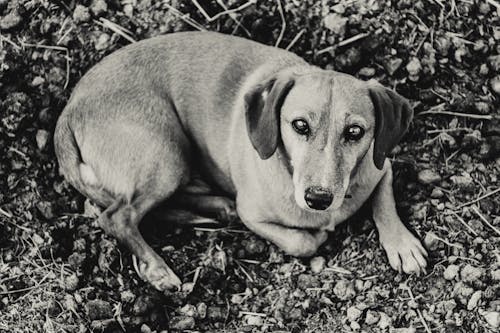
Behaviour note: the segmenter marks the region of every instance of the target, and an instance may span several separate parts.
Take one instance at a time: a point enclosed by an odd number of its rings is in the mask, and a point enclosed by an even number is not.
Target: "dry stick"
[[[472,132],[473,130],[469,128],[452,128],[450,129],[441,129],[429,130],[428,129],[427,134],[446,133],[448,132],[465,131]]]
[[[453,211],[450,211],[450,213],[454,215],[459,221],[461,223],[470,231],[473,235],[478,236],[477,232],[468,225],[458,214]]]
[[[4,40],[5,41],[14,47],[15,49],[20,50],[21,48],[20,46],[16,44],[8,38],[0,34],[0,42],[1,44]]]
[[[238,27],[242,29],[247,35],[249,37],[251,37],[251,34],[241,22],[242,21],[238,20],[236,15],[234,12],[228,13],[229,9],[224,3],[222,0],[217,0],[217,3],[223,8],[233,21],[235,21],[237,25],[235,30],[233,31],[233,35],[235,31],[236,31]],[[233,10],[239,10],[237,9],[239,8],[235,9]],[[254,2],[256,1],[254,0],[253,0]]]
[[[284,14],[283,8],[282,7],[281,0],[276,0],[278,5],[278,10],[281,18],[282,24],[281,30],[277,40],[275,44],[275,47],[279,47],[279,45],[281,42],[282,38],[283,38],[286,27],[286,20]]]
[[[338,44],[327,47],[317,52],[317,55],[320,55],[324,53],[329,52],[339,47],[345,46],[361,39],[365,38],[370,35],[368,34],[370,33],[360,33],[360,34],[353,36],[338,43]]]
[[[211,17],[203,8],[198,2],[197,0],[191,0],[192,2],[202,14],[206,19],[209,23],[214,21],[221,17],[222,16],[230,14],[233,14],[242,10],[252,5],[256,4],[257,0],[250,0],[244,4],[239,6],[239,7],[232,9],[227,9]],[[225,6],[220,5],[224,8]]]
[[[418,115],[434,114],[443,115],[448,115],[460,117],[465,117],[475,119],[488,120],[492,120],[494,117],[491,115],[480,115],[476,114],[460,113],[448,111],[428,110],[429,111],[424,111],[417,114]]]
[[[164,1],[164,4],[172,13],[191,26],[200,31],[206,31],[208,30],[199,23],[193,19],[189,17],[189,15],[183,13]]]
[[[496,233],[500,236],[500,230],[499,230],[488,221],[484,216],[477,208],[476,206],[472,206],[472,208],[474,211],[487,226],[488,226]]]
[[[291,49],[294,45],[302,36],[305,33],[306,29],[302,29],[294,38],[285,49],[287,51]]]
[[[104,18],[100,18],[100,20],[99,21],[93,20],[97,23],[111,30],[121,36],[127,40],[132,43],[134,43],[137,41],[132,37],[130,36],[131,32],[117,24],[110,21]]]
[[[500,188],[497,188],[497,189],[483,195],[469,202],[463,204],[457,207],[457,209],[459,209],[461,208],[477,202],[483,200],[483,199],[495,194],[499,192],[500,192]]]
[[[420,310],[420,309],[417,308],[416,310],[421,322],[423,325],[427,333],[432,333]],[[409,286],[406,286],[406,288],[412,300],[415,301],[414,295],[413,294]]]

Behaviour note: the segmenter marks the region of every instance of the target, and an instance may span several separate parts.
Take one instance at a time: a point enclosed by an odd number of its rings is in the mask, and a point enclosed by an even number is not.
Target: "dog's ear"
[[[273,155],[277,148],[280,138],[280,111],[285,99],[295,82],[293,78],[284,75],[271,78],[262,83],[257,85],[245,95],[245,113],[247,130],[251,143],[258,153],[261,159],[267,159]]]
[[[375,165],[380,171],[383,167],[385,158],[401,139],[407,130],[412,119],[413,115],[413,111],[407,99],[395,92],[379,85],[374,85],[369,88],[369,94],[374,106],[375,114],[374,152],[373,155]]]

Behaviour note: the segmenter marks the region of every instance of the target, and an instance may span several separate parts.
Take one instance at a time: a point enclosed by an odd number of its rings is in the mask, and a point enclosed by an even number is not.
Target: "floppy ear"
[[[252,90],[245,95],[245,113],[247,130],[251,143],[258,153],[261,159],[267,159],[272,156],[277,148],[280,138],[280,111],[284,101],[288,93],[293,86],[295,82],[292,77],[274,77],[261,84],[256,85]]]
[[[381,86],[375,86],[369,88],[370,97],[374,106],[375,114],[374,152],[373,156],[375,165],[380,171],[383,167],[385,158],[401,139],[407,130],[412,119],[413,115],[413,111],[407,99],[395,92]]]

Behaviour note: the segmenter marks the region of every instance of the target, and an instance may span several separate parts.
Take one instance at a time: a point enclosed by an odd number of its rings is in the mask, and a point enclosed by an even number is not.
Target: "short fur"
[[[102,228],[126,244],[138,259],[141,276],[160,290],[180,286],[180,280],[142,238],[137,226],[146,213],[177,193],[184,193],[183,204],[190,203],[198,209],[232,211],[227,199],[207,200],[202,192],[186,190],[198,175],[236,199],[236,209],[242,221],[253,231],[276,244],[291,255],[311,256],[327,238],[327,232],[353,214],[373,194],[373,216],[391,266],[406,272],[420,272],[426,265],[426,253],[420,243],[404,226],[397,215],[392,190],[392,171],[386,156],[406,131],[412,114],[408,102],[396,93],[380,86],[360,81],[351,76],[311,66],[292,53],[240,38],[206,32],[185,32],[152,38],[125,47],[103,59],[80,80],[58,122],[54,137],[56,152],[62,173],[79,191],[106,209],[98,219]],[[318,188],[331,194],[332,202],[327,210],[312,210],[304,198],[306,189]],[[345,128],[354,124],[364,128],[365,136],[355,143],[344,139]],[[290,125],[298,117],[310,123],[311,133],[307,137],[298,135]]]

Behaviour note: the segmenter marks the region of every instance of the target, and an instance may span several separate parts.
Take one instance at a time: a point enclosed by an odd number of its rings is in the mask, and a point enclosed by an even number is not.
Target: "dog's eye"
[[[357,125],[353,125],[346,128],[344,134],[346,140],[351,141],[357,141],[361,139],[365,133],[364,129],[361,127]]]
[[[293,121],[292,122],[292,126],[297,133],[301,135],[305,135],[309,134],[310,131],[308,123],[305,120],[301,119],[297,119]]]

